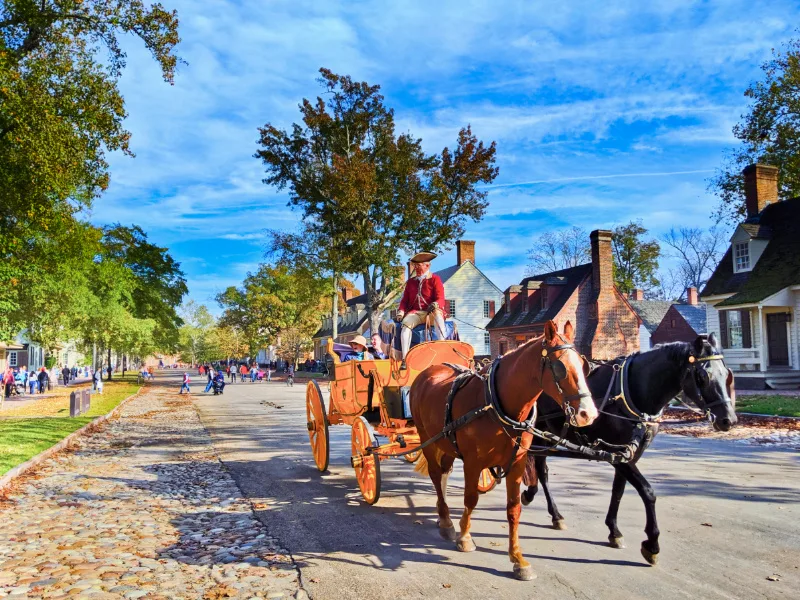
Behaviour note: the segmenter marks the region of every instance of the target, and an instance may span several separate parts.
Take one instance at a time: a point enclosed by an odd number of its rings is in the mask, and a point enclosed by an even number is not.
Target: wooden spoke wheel
[[[479,493],[484,494],[490,491],[497,485],[497,481],[492,475],[488,467],[481,472],[478,485],[478,489]]]
[[[421,449],[414,452],[404,455],[405,460],[408,462],[413,464],[413,463],[417,462],[422,454],[422,450]]]
[[[330,451],[329,438],[329,426],[323,398],[319,386],[315,380],[311,380],[308,384],[306,393],[307,427],[315,462],[319,471],[324,473],[328,468]]]
[[[354,421],[352,428],[351,444],[352,452],[352,462],[360,490],[364,499],[369,505],[373,505],[379,500],[381,483],[380,468],[380,460],[370,454],[365,454],[366,449],[378,446],[373,430],[365,418],[361,416]]]

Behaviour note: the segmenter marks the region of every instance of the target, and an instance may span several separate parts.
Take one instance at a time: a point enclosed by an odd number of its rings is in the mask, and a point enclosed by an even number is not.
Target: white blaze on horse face
[[[583,366],[580,355],[576,352],[567,351],[565,356],[561,357],[562,361],[566,358],[576,374],[577,392],[583,396],[580,401],[579,406],[573,418],[574,424],[578,427],[582,427],[590,425],[598,416],[598,412],[589,389],[583,370]]]

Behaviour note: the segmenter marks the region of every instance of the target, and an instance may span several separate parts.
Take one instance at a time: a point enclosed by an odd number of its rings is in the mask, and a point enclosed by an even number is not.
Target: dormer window
[[[749,271],[751,267],[749,247],[749,242],[743,242],[734,244],[734,248],[735,272]]]

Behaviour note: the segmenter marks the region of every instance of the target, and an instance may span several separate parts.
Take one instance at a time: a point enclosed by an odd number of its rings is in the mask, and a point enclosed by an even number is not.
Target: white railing
[[[744,348],[740,349],[727,349],[723,350],[723,354],[727,363],[735,370],[735,365],[755,365],[760,366],[761,362],[760,353],[760,348]]]

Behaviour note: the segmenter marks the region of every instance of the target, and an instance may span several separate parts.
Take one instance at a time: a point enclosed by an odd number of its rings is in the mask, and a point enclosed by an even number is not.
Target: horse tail
[[[423,476],[429,476],[429,463],[423,451],[423,453],[418,460],[414,470],[416,472]],[[434,455],[434,459],[438,465],[441,465],[441,460],[444,455],[444,452],[438,448],[434,447],[432,451]]]

